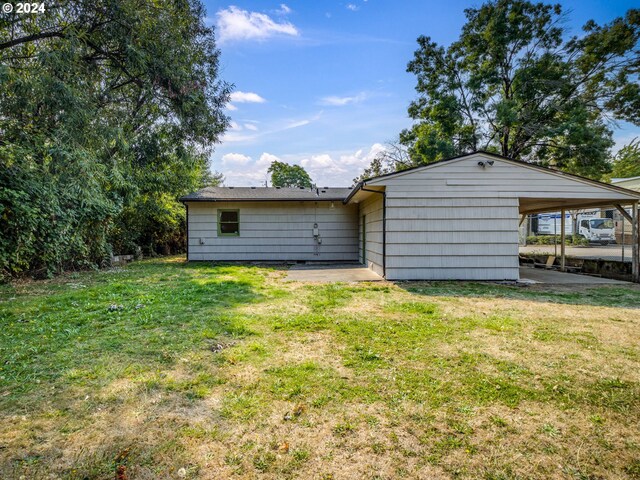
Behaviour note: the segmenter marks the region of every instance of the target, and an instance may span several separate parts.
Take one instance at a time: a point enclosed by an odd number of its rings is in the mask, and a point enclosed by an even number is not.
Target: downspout
[[[383,278],[386,278],[386,192],[384,191],[370,190],[363,187],[362,186],[360,190],[373,193],[381,194],[383,199],[383,212],[382,219],[383,227],[382,232],[383,236],[382,247],[382,260]]]

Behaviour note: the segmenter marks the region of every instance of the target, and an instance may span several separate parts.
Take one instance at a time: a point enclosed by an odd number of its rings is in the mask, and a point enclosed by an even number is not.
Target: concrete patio
[[[383,281],[383,278],[364,266],[356,264],[345,264],[323,265],[302,264],[293,266],[288,270],[286,279],[292,281],[329,283],[344,282]],[[593,285],[629,285],[629,282],[599,277],[527,267],[520,267],[520,282],[532,284],[548,284],[563,285],[570,284]]]
[[[296,281],[332,283],[337,282],[383,281],[383,278],[371,270],[362,265],[356,264],[326,265],[309,265],[302,264],[292,266],[289,270],[287,276],[287,280]]]

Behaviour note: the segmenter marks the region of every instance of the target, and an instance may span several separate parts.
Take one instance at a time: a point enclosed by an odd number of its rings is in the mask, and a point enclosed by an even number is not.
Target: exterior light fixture
[[[490,160],[486,161],[479,161],[477,165],[483,168],[484,168],[493,166],[494,162],[493,160]]]

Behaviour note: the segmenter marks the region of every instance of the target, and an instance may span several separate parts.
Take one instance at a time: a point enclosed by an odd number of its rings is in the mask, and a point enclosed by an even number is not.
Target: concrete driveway
[[[292,266],[289,270],[286,279],[294,281],[315,282],[331,283],[338,282],[382,281],[383,278],[364,266],[356,264],[336,265],[308,265],[302,264]]]
[[[520,282],[525,283],[537,283],[561,285],[568,284],[601,285],[633,285],[632,283],[619,280],[605,278],[573,273],[567,273],[539,268],[525,267],[520,267]]]
[[[593,246],[577,247],[566,246],[566,255],[568,256],[586,259],[600,259],[614,261],[622,261],[622,249],[621,245],[610,245],[606,246],[594,245]],[[527,254],[538,253],[548,255],[554,255],[554,245],[530,245],[528,246],[521,246],[519,250],[521,254],[529,253]],[[625,245],[625,262],[631,262],[631,253],[632,249],[631,245]],[[560,244],[557,247],[557,256],[560,256]]]

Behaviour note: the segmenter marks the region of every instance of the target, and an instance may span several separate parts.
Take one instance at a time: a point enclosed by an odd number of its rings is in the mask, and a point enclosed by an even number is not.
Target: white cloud
[[[320,100],[320,104],[324,105],[333,106],[345,106],[345,105],[358,103],[363,101],[367,98],[367,94],[365,92],[361,92],[354,96],[342,96],[344,97],[336,96],[328,96],[324,97]]]
[[[277,22],[267,15],[262,13],[243,10],[235,6],[230,6],[229,8],[221,10],[216,13],[217,19],[217,30],[218,38],[221,43],[237,40],[263,40],[277,35],[298,36],[299,32],[297,28],[289,22]],[[287,6],[283,4],[281,8]]]
[[[352,3],[346,5],[346,8],[352,11],[356,11],[360,8],[354,4],[350,4]]]
[[[340,162],[348,166],[353,166],[364,169],[365,167],[369,166],[370,162],[380,153],[386,149],[385,145],[378,143],[374,143],[370,148],[368,152],[364,153],[363,149],[358,150],[352,155],[341,155]]]
[[[275,155],[264,152],[256,163],[257,168],[258,167],[266,167],[270,166],[272,162],[277,161],[281,161],[281,159]]]
[[[237,109],[237,107],[230,103],[229,102],[226,106],[227,110],[232,111],[236,111]]]
[[[277,124],[270,127],[267,124],[266,128],[258,129],[253,120],[248,120],[242,126],[235,122],[230,122],[230,127],[221,139],[222,143],[236,143],[248,145],[254,143],[259,138],[272,135],[277,133],[307,125],[318,120],[324,111],[319,111],[315,116],[306,119],[294,120],[280,121],[276,122]]]
[[[232,186],[264,186],[269,177],[268,172],[268,168],[273,161],[281,161],[279,157],[264,151],[256,162],[249,157],[241,154],[227,154],[222,157],[223,166],[222,170],[225,176],[225,184]],[[233,162],[228,160],[229,156],[238,161]]]
[[[310,118],[301,120],[295,121],[290,122],[280,129],[276,130],[277,131],[282,130],[286,130],[296,128],[307,125],[318,120],[322,116],[323,112],[321,109],[317,114]]]
[[[321,152],[309,155],[286,155],[284,159],[268,152],[263,152],[257,161],[250,157],[239,153],[228,153],[222,157],[222,166],[215,169],[222,171],[226,179],[225,184],[232,186],[264,186],[264,182],[268,177],[268,168],[273,161],[283,161],[287,163],[304,167],[316,183],[321,186],[349,186],[352,179],[360,175],[378,153],[385,149],[384,145],[376,143],[367,148],[363,148],[353,152],[335,152],[329,153]]]
[[[314,155],[309,158],[302,159],[300,163],[303,167],[313,169],[320,169],[329,168],[336,171],[345,171],[327,154],[322,154],[318,155]]]
[[[292,12],[292,9],[290,7],[283,3],[284,4],[280,4],[280,8],[277,10],[276,11],[277,14],[282,15],[287,15]]]
[[[353,178],[359,176],[362,172],[370,163],[376,155],[386,148],[381,144],[375,143],[367,151],[360,149],[353,153],[345,153],[337,155],[323,154],[314,155],[302,159],[299,163],[305,168],[312,178],[318,185],[329,186],[348,186]]]
[[[253,135],[241,133],[237,133],[237,131],[231,130],[225,133],[221,140],[222,143],[249,143],[254,141],[257,135]]]
[[[251,161],[251,157],[242,154],[236,153],[229,153],[222,156],[222,161],[224,165],[245,165]]]
[[[283,127],[283,130],[291,129],[296,128],[310,124],[312,122],[309,120],[305,119],[298,121],[292,122]]]
[[[238,91],[230,93],[230,101],[238,103],[264,103],[266,100],[259,95],[253,92],[247,92]]]

